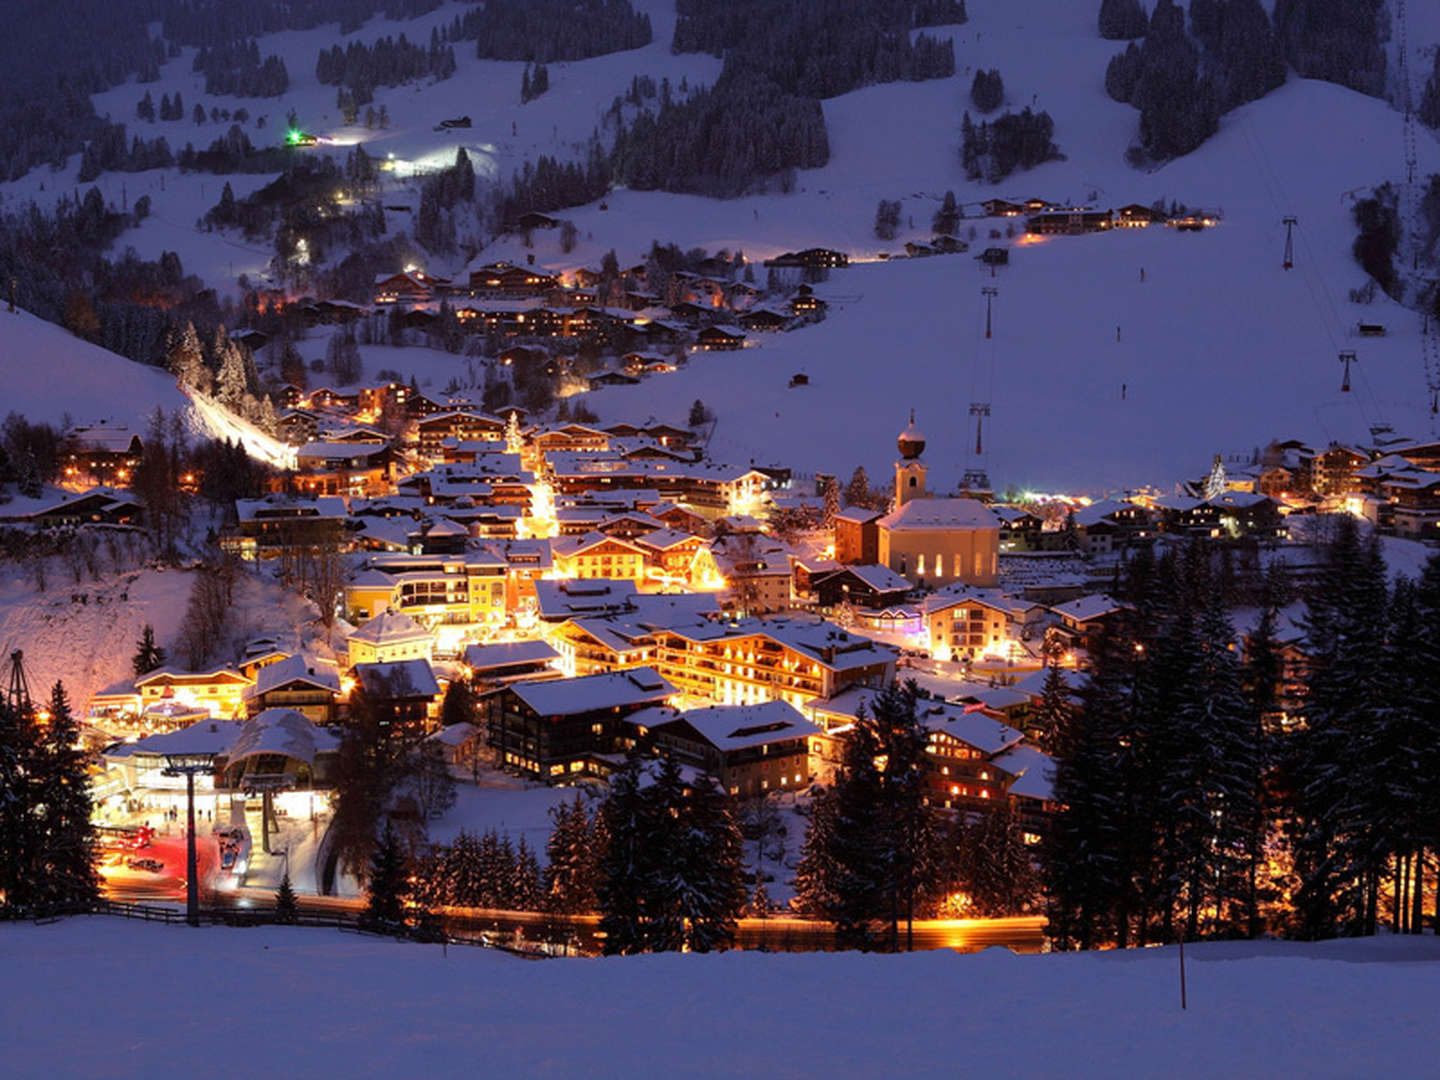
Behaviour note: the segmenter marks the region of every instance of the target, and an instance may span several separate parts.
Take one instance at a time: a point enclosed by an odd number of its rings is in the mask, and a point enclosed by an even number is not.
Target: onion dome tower
[[[900,458],[895,465],[895,505],[897,509],[913,499],[927,497],[926,484],[927,467],[921,458],[927,442],[915,424],[914,409],[911,409],[909,425],[898,436],[897,442]]]

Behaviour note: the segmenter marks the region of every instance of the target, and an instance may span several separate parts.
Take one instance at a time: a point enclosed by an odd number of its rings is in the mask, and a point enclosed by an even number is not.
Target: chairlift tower
[[[9,661],[10,668],[5,701],[10,708],[20,713],[30,712],[32,701],[25,672],[23,666],[23,651],[15,648],[10,654]]]
[[[986,301],[986,311],[985,338],[988,340],[992,338],[992,301],[998,294],[998,288],[991,286],[984,286],[981,291]]]
[[[1294,265],[1293,244],[1293,228],[1298,225],[1298,219],[1293,216],[1287,216],[1282,219],[1282,223],[1286,228],[1286,236],[1282,268],[1286,270],[1292,269]]]
[[[1338,357],[1344,366],[1341,392],[1347,393],[1351,391],[1351,365],[1358,362],[1357,354],[1353,352],[1341,352]]]

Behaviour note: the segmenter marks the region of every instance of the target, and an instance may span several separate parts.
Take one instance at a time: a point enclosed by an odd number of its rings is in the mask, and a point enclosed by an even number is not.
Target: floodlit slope
[[[77,425],[105,421],[144,432],[148,416],[159,406],[168,412],[186,408],[188,402],[169,373],[134,362],[73,336],[65,329],[19,310],[11,314],[0,308],[0,374],[4,389],[0,396],[0,409],[19,412],[34,422],[58,424],[67,413]]]
[[[40,926],[15,922],[0,929],[0,1017],[7,1018],[6,1072],[17,1080],[55,1076],[235,1075],[253,1070],[254,1048],[261,1046],[272,1071],[295,1075],[470,1077],[484,1075],[626,1077],[670,1074],[691,1077],[951,1078],[960,1073],[1014,1077],[1384,1076],[1424,1073],[1434,1057],[1433,1003],[1439,978],[1434,939],[1372,939],[1321,944],[1235,943],[1187,947],[1188,1011],[1181,1012],[1175,949],[1018,957],[1000,949],[960,957],[948,951],[908,955],[742,953],[530,961],[470,948],[441,949],[319,929],[172,927],[93,917]],[[215,970],[227,973],[208,1009],[165,1008],[166,991],[193,985]]]

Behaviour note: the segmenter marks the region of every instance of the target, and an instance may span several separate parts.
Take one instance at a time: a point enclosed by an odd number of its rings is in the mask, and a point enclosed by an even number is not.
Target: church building
[[[910,425],[898,436],[899,459],[895,465],[895,508],[879,521],[879,562],[914,583],[937,587],[956,583],[984,587],[997,586],[1000,521],[989,508],[977,500],[966,498],[933,498],[927,492],[927,467],[922,458],[926,443],[915,424],[912,411]]]

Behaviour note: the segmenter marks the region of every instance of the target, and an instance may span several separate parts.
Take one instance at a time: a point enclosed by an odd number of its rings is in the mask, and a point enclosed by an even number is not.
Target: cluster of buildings
[[[1017,202],[993,197],[980,205],[987,216],[1013,219],[1024,218],[1026,231],[1029,235],[1076,235],[1120,229],[1146,228],[1155,225],[1173,228],[1179,231],[1198,231],[1218,224],[1218,215],[1203,211],[1177,210],[1171,213],[1156,207],[1131,204],[1115,208],[1099,209],[1094,207],[1060,205],[1037,197]]]
[[[453,312],[462,331],[556,344],[592,342],[626,353],[673,347],[722,349],[741,348],[748,333],[784,331],[824,315],[827,304],[806,284],[777,299],[749,281],[735,279],[736,265],[728,260],[706,259],[695,269],[667,274],[663,295],[654,291],[644,263],[608,275],[587,267],[566,274],[500,262],[476,267],[463,282],[436,277],[414,268],[376,277],[372,298],[376,309],[390,309],[407,329],[430,330],[442,316],[441,303]],[[766,266],[844,266],[848,261],[844,253],[815,249],[768,262]]]

